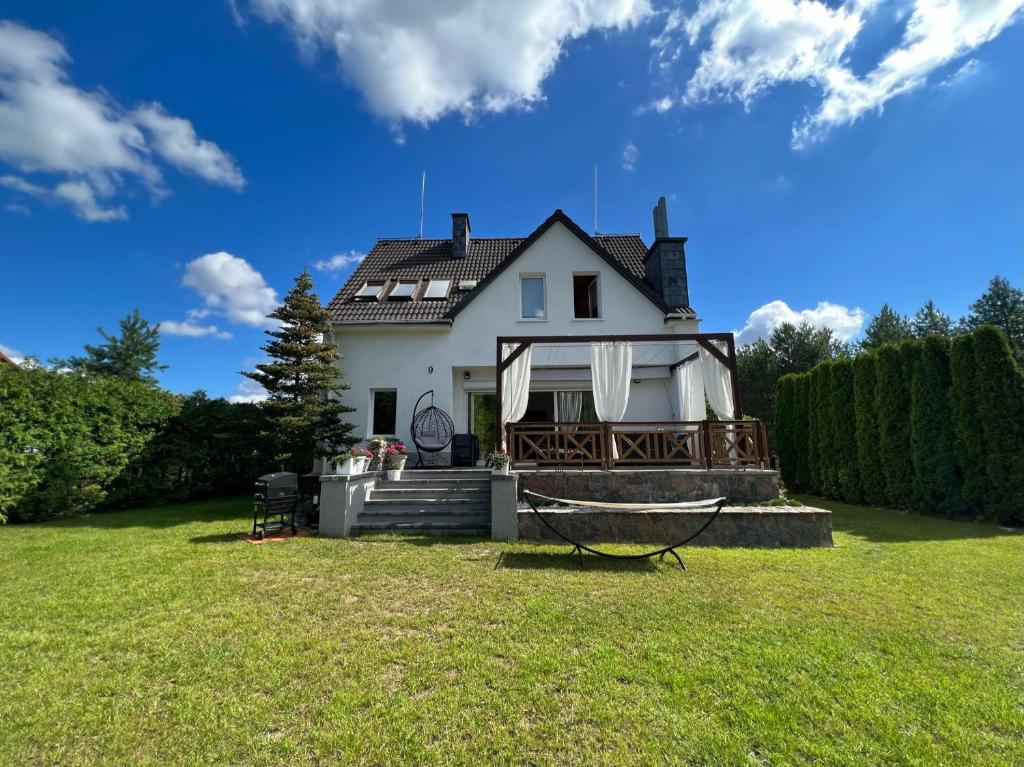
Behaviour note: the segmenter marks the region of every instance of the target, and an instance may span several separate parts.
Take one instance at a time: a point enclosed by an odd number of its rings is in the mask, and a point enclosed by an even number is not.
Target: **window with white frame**
[[[400,281],[392,290],[388,296],[388,300],[400,300],[411,301],[419,284],[419,281]]]
[[[431,279],[423,295],[423,299],[430,300],[442,300],[447,297],[452,280],[442,279]]]
[[[573,274],[573,306],[575,319],[600,319],[599,296],[599,274]]]
[[[377,435],[388,436],[396,434],[397,399],[397,389],[371,390],[371,407],[370,420],[371,428],[370,435]]]
[[[356,300],[367,301],[376,300],[384,287],[385,282],[366,282],[357,292],[354,297]]]
[[[542,320],[547,319],[545,285],[545,276],[541,275],[520,275],[521,289],[521,318],[525,320]]]

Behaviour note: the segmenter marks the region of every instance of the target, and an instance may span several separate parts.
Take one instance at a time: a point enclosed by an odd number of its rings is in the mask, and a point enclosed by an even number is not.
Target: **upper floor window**
[[[358,300],[373,300],[377,299],[385,284],[384,282],[368,282],[363,285],[355,295],[354,298]]]
[[[595,319],[600,318],[599,297],[599,279],[597,274],[573,274],[573,303],[575,319]]]
[[[371,435],[396,435],[397,394],[397,390],[390,390],[372,390],[371,395],[371,415],[370,422],[372,426]]]
[[[440,300],[447,297],[450,287],[451,281],[446,279],[431,279],[422,297],[424,299],[436,299]]]
[[[541,320],[547,318],[546,306],[545,283],[544,275],[522,275],[520,279],[521,283],[521,318],[528,320]]]
[[[419,281],[400,281],[392,290],[388,297],[391,300],[412,300],[414,294],[419,284]]]

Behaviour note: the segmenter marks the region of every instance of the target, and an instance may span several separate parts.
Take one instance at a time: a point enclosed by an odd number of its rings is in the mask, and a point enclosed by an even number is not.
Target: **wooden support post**
[[[734,337],[730,334],[726,340],[728,357],[728,363],[733,391],[734,405],[734,412],[733,416],[735,420],[742,420],[742,408],[738,375],[736,354]]]
[[[704,453],[704,459],[706,468],[711,469],[713,465],[712,446],[708,419],[701,422],[699,429],[702,442],[702,449]]]
[[[614,436],[612,432],[612,426],[610,422],[604,422],[602,431],[604,443],[603,455],[604,463],[604,468],[610,469],[614,468],[613,447]]]

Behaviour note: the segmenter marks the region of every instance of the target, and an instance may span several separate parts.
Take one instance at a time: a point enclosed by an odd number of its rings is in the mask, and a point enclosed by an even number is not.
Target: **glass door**
[[[469,400],[469,432],[477,437],[478,447],[477,460],[483,460],[493,447],[494,443],[496,414],[496,397],[494,393],[478,392],[472,392],[468,394]]]

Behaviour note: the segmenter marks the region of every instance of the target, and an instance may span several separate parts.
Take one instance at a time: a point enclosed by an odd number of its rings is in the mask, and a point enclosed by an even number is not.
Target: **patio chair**
[[[525,489],[523,494],[532,511],[548,529],[574,547],[570,553],[579,555],[580,567],[584,566],[583,550],[608,559],[637,560],[659,556],[663,561],[665,554],[672,554],[685,572],[686,566],[676,550],[696,538],[708,528],[721,512],[727,501],[725,497],[692,502],[658,503],[610,503],[594,501],[583,501],[548,497]],[[698,530],[680,542],[640,554],[614,554],[597,550],[562,533],[537,509],[531,497],[567,505],[629,511],[661,509],[697,509],[714,507],[714,512]]]
[[[420,396],[414,407],[414,414],[410,429],[412,440],[417,448],[417,454],[418,458],[416,466],[424,466],[423,457],[424,453],[432,454],[441,452],[453,442],[455,431],[453,419],[444,411],[433,404],[433,390],[429,390]],[[420,402],[429,395],[431,404],[423,409],[419,409]]]

